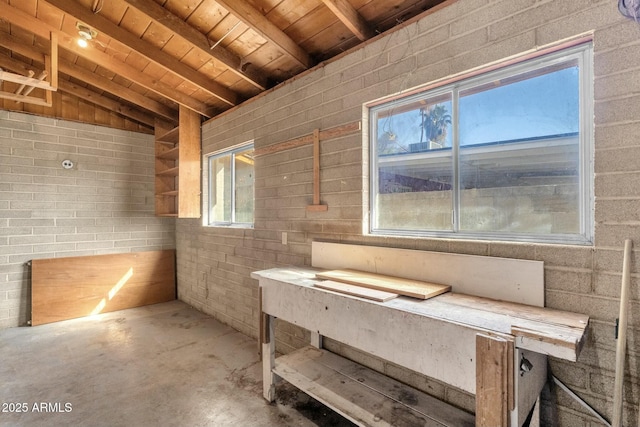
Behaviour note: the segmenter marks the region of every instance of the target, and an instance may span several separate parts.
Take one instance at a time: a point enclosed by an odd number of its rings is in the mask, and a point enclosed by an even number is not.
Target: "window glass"
[[[209,194],[209,225],[253,224],[254,215],[254,170],[253,145],[211,155],[209,159],[209,180],[208,184]]]
[[[451,213],[453,197],[451,134],[451,93],[446,93],[389,109],[378,116],[377,150],[378,154],[376,211],[378,214],[376,228],[414,230],[420,229],[451,230]]]
[[[376,233],[406,234],[580,243],[588,243],[592,235],[592,172],[591,168],[592,82],[590,67],[591,45],[583,45],[573,49],[541,57],[375,106],[370,108],[371,134],[376,138],[371,150],[371,232]]]

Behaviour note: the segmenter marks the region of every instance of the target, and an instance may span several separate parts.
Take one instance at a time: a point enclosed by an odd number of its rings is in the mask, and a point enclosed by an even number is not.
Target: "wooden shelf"
[[[167,144],[177,144],[179,141],[179,127],[175,127],[169,131],[157,137],[156,141],[159,142]]]
[[[411,425],[463,427],[475,427],[475,417],[429,395],[356,363],[328,351],[309,346],[275,359],[274,373],[358,425],[405,425],[402,420],[411,420]]]
[[[156,172],[155,189],[156,193],[155,202],[155,212],[157,216],[188,218],[199,218],[201,214],[200,198],[201,190],[200,186],[201,140],[200,114],[182,106],[180,108],[179,126],[172,129],[165,128],[162,123],[156,122],[155,134],[156,138],[155,156]]]
[[[156,158],[160,159],[169,160],[178,160],[179,158],[179,146],[176,145],[176,146],[166,151],[160,153],[156,155]]]
[[[172,168],[157,172],[156,175],[157,176],[166,176],[177,177],[179,174],[179,167],[177,166]]]

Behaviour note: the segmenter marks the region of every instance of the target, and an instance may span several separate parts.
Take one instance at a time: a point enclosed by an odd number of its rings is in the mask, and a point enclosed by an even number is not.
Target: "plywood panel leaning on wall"
[[[170,301],[176,299],[175,274],[175,250],[163,250],[116,254],[70,257],[32,260],[32,325],[37,325],[141,306]]]

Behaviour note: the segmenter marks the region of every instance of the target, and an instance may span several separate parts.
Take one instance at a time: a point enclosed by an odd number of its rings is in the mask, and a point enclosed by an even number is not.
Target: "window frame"
[[[254,148],[254,142],[251,141],[229,148],[210,153],[204,156],[206,168],[204,176],[206,180],[207,188],[205,206],[204,210],[207,214],[203,225],[211,227],[238,228],[253,228],[255,220],[255,165],[254,163],[253,176],[254,180],[253,191],[254,206],[253,211],[253,222],[239,222],[235,220],[236,212],[235,206],[236,198],[236,174],[235,157],[237,153],[243,152]],[[229,157],[231,182],[231,221],[213,221],[212,203],[213,199],[212,194],[212,162],[223,157]]]
[[[443,81],[434,83],[375,101],[364,106],[364,118],[369,124],[365,143],[369,153],[368,208],[365,233],[375,235],[480,240],[487,240],[588,245],[593,243],[594,233],[594,140],[593,45],[589,39],[576,42],[567,47],[558,47],[537,52],[518,59],[511,59],[500,65],[494,65],[458,75]],[[461,202],[460,197],[460,155],[458,120],[459,92],[474,87],[480,87],[488,82],[551,66],[576,59],[579,70],[578,76],[579,94],[578,191],[579,203],[579,233],[571,234],[543,234],[491,231],[460,231]],[[376,202],[379,192],[377,141],[378,112],[387,111],[395,105],[401,106],[420,99],[428,99],[448,93],[452,93],[452,145],[451,149],[453,186],[451,212],[452,220],[451,230],[413,230],[385,228],[376,228],[377,219]]]

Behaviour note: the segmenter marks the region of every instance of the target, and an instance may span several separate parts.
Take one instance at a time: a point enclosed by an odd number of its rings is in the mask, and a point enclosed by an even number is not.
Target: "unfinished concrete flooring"
[[[178,301],[29,328],[16,328],[0,331],[0,426],[24,427],[52,426],[276,426],[351,426],[348,422],[284,383],[280,387],[276,404],[270,405],[262,399],[261,369],[255,340]]]

